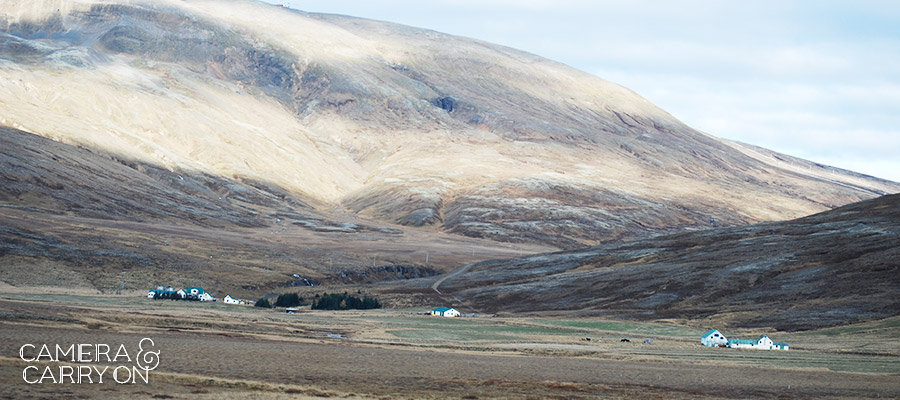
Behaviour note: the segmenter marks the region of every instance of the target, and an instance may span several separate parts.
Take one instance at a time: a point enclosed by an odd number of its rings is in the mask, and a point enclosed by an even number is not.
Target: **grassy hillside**
[[[655,319],[678,318],[704,320],[711,324],[745,327],[773,327],[784,330],[812,329],[900,315],[900,211],[900,195],[890,195],[792,221],[667,236],[633,242],[474,264],[465,272],[442,283],[440,291],[475,309],[486,312],[547,311],[572,315],[603,315],[631,319]]]

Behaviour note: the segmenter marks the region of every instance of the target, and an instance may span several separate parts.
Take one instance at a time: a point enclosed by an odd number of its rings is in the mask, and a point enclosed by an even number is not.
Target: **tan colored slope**
[[[792,218],[900,189],[898,184],[841,172],[823,175],[800,170],[694,130],[626,88],[540,57],[492,44],[399,25],[339,16],[308,14],[252,1],[1,1],[0,86],[0,123],[67,143],[78,144],[172,170],[265,182],[313,200],[322,211],[344,208],[359,215],[410,225],[430,225],[453,232],[505,241],[547,242],[567,247],[709,226],[712,219],[725,226]]]
[[[311,139],[299,121],[276,102],[245,93],[238,87],[191,74],[176,67],[162,66],[155,70],[138,69],[119,60],[87,71],[79,69],[42,70],[0,69],[0,106],[4,110],[0,123],[65,142],[100,149],[134,159],[160,164],[171,169],[176,167],[228,177],[241,176],[273,181],[285,187],[312,194],[323,201],[335,201],[348,191],[359,187],[362,172],[336,146]]]

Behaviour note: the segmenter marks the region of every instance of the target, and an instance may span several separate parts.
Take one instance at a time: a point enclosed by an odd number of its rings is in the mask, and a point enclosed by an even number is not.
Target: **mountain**
[[[900,315],[900,194],[881,197],[795,220],[680,234],[626,243],[472,264],[440,283],[440,292],[461,302],[464,307],[486,312],[524,312],[547,311],[635,319],[690,319],[706,321],[711,326],[772,327],[782,330],[812,329]],[[432,284],[430,280],[419,285],[423,289]]]
[[[0,127],[0,270],[0,285],[51,287],[108,292],[122,287],[144,289],[163,283],[184,287],[199,285],[222,297],[224,292],[246,297],[290,287],[330,284],[359,284],[433,276],[469,262],[552,250],[552,247],[531,245],[500,246],[495,242],[364,220],[348,215],[329,215],[312,209],[305,201],[264,182],[228,179],[204,174],[179,175],[161,167],[122,158],[87,148],[69,145],[15,129]]]
[[[49,160],[19,155],[22,170],[44,171],[30,177],[5,177],[1,193],[8,203],[34,198],[33,208],[87,217],[220,226],[263,226],[274,212],[316,211],[505,242],[539,243],[568,248],[660,234],[793,218],[900,190],[899,184],[799,160],[721,139],[694,130],[626,88],[537,56],[484,42],[400,25],[335,15],[312,14],[250,1],[129,1],[3,0],[0,4],[0,124],[120,161],[121,168],[152,170],[150,187],[165,181],[167,194],[135,192],[114,180],[94,179],[96,171],[58,159]],[[41,183],[63,178],[48,170],[58,169],[82,184],[62,190]]]

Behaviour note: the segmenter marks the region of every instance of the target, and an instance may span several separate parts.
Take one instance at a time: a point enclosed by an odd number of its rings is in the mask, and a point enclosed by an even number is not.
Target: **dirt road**
[[[431,288],[439,294],[442,294],[438,288],[442,283],[448,279],[453,278],[460,275],[470,269],[473,263],[468,263],[455,269],[449,273],[442,276],[438,279],[432,284]]]

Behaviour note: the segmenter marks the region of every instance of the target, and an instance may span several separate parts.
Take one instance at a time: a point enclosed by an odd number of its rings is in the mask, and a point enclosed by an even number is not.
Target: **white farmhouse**
[[[229,295],[226,295],[223,300],[225,304],[245,304],[247,303],[243,300],[234,298]]]
[[[757,338],[755,345],[757,349],[764,349],[768,350],[773,348],[773,341],[766,335],[761,335],[761,336]]]
[[[452,317],[459,317],[460,313],[456,310],[452,308],[442,307],[438,307],[431,310],[431,315],[435,316]]]
[[[728,341],[726,337],[721,332],[716,329],[712,329],[701,336],[701,344],[708,347],[723,347],[727,345]]]

